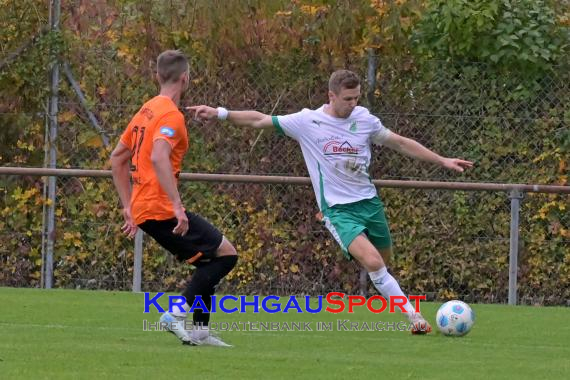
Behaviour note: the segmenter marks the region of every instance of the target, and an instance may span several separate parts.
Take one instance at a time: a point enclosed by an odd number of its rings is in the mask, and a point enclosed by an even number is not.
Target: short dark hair
[[[159,55],[157,59],[157,71],[160,84],[175,83],[180,77],[180,75],[187,71],[189,67],[187,58],[180,50],[166,50]]]
[[[354,89],[360,85],[360,79],[357,74],[351,71],[342,69],[343,70],[338,70],[332,73],[329,80],[329,90],[336,94],[337,94],[343,89]]]

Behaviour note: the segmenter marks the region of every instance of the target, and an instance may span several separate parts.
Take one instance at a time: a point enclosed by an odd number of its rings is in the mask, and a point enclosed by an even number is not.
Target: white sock
[[[374,272],[368,272],[369,276],[372,282],[376,288],[388,302],[390,300],[390,296],[400,296],[406,298],[406,304],[403,306],[409,319],[415,312],[415,310],[410,303],[408,299],[404,294],[401,289],[398,283],[391,274],[389,274],[386,267],[382,267],[382,268]]]
[[[190,306],[186,303],[181,307],[185,310],[180,312],[178,307],[174,308],[173,312],[170,314],[172,315],[176,318],[180,320],[182,319],[186,319],[190,310]]]

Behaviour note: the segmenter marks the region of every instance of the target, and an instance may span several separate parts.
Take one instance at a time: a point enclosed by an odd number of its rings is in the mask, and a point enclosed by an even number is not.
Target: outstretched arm
[[[443,157],[425,147],[416,141],[412,139],[404,137],[392,132],[382,144],[386,146],[410,157],[420,160],[433,163],[451,170],[454,170],[459,172],[463,172],[465,168],[469,168],[473,166],[472,162],[456,158],[449,158]]]
[[[193,118],[206,122],[206,124],[210,124],[214,122],[218,119],[227,120],[238,126],[245,126],[260,129],[269,129],[273,127],[272,119],[270,115],[267,115],[260,112],[251,110],[247,111],[227,111],[227,115],[221,115],[218,109],[203,105],[199,106],[187,107]]]

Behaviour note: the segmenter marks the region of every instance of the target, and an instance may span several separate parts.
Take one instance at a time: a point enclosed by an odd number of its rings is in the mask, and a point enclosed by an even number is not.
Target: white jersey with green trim
[[[315,110],[305,109],[299,112],[283,116],[272,116],[273,123],[278,132],[299,141],[320,210],[339,204],[347,204],[374,197],[378,194],[368,173],[371,157],[371,144],[381,145],[390,135],[390,130],[384,127],[379,119],[363,107],[356,106],[348,118],[337,118],[327,114],[323,106]]]

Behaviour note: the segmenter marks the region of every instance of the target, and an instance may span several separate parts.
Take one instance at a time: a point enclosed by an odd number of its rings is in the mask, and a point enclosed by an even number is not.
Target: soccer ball
[[[453,300],[445,303],[438,309],[436,317],[437,325],[440,331],[447,336],[465,336],[471,329],[475,320],[475,315],[469,305],[461,301]]]

